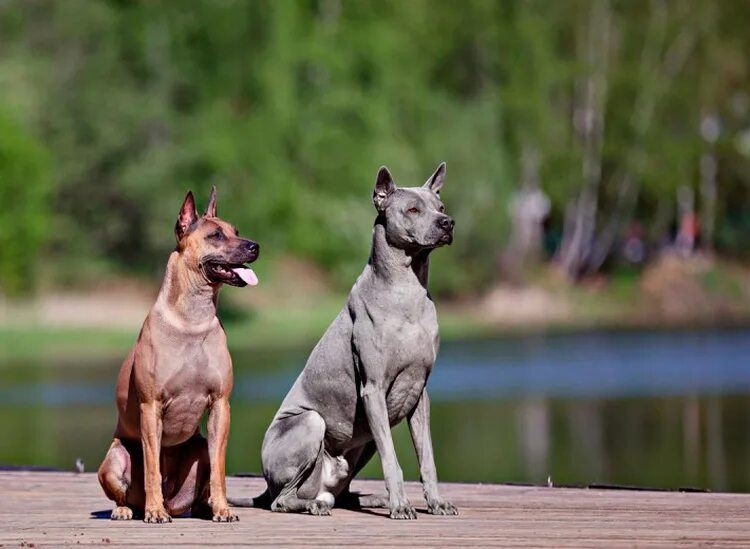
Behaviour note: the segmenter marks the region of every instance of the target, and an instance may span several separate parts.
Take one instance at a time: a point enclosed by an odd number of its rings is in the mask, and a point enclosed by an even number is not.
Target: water
[[[545,483],[586,485],[596,483],[621,484],[668,488],[689,487],[737,491],[750,489],[750,329],[710,332],[640,332],[518,337],[492,340],[445,343],[429,384],[432,401],[433,441],[441,480]],[[4,426],[0,446],[0,464],[70,467],[81,456],[89,470],[96,468],[107,448],[115,422],[113,387],[120,359],[97,362],[52,360],[44,363],[0,364],[0,425]],[[229,472],[259,471],[259,446],[269,421],[306,359],[307,349],[277,353],[235,352],[235,389],[232,401],[232,426],[227,465]],[[403,424],[393,431],[405,477],[418,479],[418,470],[407,428]],[[362,474],[380,477],[380,464],[375,459]]]

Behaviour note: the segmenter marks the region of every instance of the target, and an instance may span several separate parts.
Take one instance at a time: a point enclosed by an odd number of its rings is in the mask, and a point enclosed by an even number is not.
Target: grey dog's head
[[[380,221],[384,224],[387,240],[391,246],[407,250],[429,249],[452,243],[454,220],[447,215],[439,194],[444,182],[446,167],[443,161],[432,175],[421,187],[400,188],[396,186],[390,173],[386,167],[381,167],[378,173],[373,194],[373,201],[378,213]]]

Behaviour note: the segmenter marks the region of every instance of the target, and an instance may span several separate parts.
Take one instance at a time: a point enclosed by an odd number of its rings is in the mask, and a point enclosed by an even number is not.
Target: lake
[[[432,399],[433,441],[441,481],[525,482],[570,485],[611,484],[671,488],[690,487],[715,490],[748,491],[750,487],[750,330],[746,329],[700,332],[670,332],[650,331],[506,337],[501,339],[444,343],[428,386]],[[79,457],[90,471],[96,469],[109,444],[115,421],[113,386],[121,357],[105,361],[55,361],[0,364],[0,464],[43,466],[71,469]],[[277,407],[303,365],[309,348],[284,352],[234,352],[235,388],[232,400],[232,426],[227,465],[229,473],[260,471],[259,450],[263,434]],[[397,451],[406,478],[418,479],[418,469],[405,424],[394,429]],[[364,477],[382,476],[377,458],[363,472]]]

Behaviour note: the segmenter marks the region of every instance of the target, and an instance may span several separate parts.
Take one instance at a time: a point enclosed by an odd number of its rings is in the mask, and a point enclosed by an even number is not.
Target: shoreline
[[[592,318],[570,322],[532,323],[489,323],[476,318],[457,318],[446,315],[449,319],[447,324],[459,321],[459,328],[441,328],[441,342],[475,342],[531,337],[563,337],[583,334],[656,332],[661,333],[696,333],[750,330],[750,317],[706,321],[666,322],[644,322],[633,318],[615,322]],[[138,330],[134,328],[94,328],[82,326],[52,326],[25,324],[20,326],[0,326],[0,363],[19,360],[35,361],[53,358],[58,360],[73,359],[95,360],[116,358],[125,354],[137,337]],[[294,336],[277,337],[251,336],[261,321],[230,321],[224,323],[232,352],[265,352],[296,351],[312,347],[327,327],[328,323],[319,323],[316,327],[308,323],[293,330]]]
[[[597,332],[659,331],[668,332],[750,328],[750,268],[727,262],[698,257],[689,259],[665,256],[641,273],[620,273],[606,279],[585,280],[575,286],[564,282],[551,270],[540,271],[523,285],[498,284],[475,296],[436,297],[441,340],[448,341]],[[53,356],[77,358],[124,355],[133,342],[156,294],[156,286],[126,279],[112,279],[88,291],[50,291],[28,300],[0,300],[0,362],[11,360],[35,360]],[[251,291],[223,291],[218,308],[232,350],[275,351],[313,346],[340,311],[347,297],[321,280],[300,284],[287,270],[279,269],[268,283]]]

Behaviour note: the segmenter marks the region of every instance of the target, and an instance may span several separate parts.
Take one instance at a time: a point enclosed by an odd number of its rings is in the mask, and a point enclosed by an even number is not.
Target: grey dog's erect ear
[[[208,204],[204,214],[204,216],[209,217],[216,217],[216,204],[217,194],[215,184],[212,188]]]
[[[425,188],[427,188],[438,194],[443,185],[446,172],[446,166],[445,162],[441,162],[436,170],[423,186]]]
[[[198,220],[194,197],[192,191],[188,191],[180,211],[175,227],[175,234],[178,242],[182,239],[190,226]]]
[[[396,190],[396,186],[388,169],[383,165],[379,170],[377,176],[375,186],[373,193],[373,203],[378,211],[382,210],[388,196]]]

